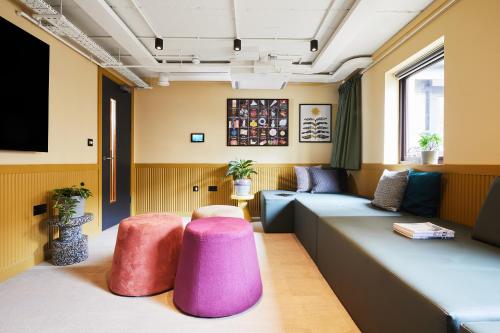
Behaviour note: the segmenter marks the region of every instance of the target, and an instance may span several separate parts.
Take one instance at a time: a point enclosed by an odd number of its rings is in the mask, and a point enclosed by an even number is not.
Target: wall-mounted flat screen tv
[[[0,55],[2,66],[1,74],[0,105],[0,150],[48,152],[49,90],[49,62],[50,46],[0,16],[0,44],[2,48]]]

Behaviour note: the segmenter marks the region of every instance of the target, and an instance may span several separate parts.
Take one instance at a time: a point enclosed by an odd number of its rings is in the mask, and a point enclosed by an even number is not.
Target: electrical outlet
[[[212,186],[208,186],[208,191],[210,192],[214,192],[218,191],[218,187],[214,185],[210,185]]]
[[[40,214],[45,214],[47,211],[47,204],[39,204],[41,205],[37,205],[33,206],[33,216],[42,215]]]
[[[199,186],[193,186],[193,192],[199,192]]]
[[[94,143],[93,139],[89,138],[87,140],[87,144],[90,148],[91,147],[95,144]]]

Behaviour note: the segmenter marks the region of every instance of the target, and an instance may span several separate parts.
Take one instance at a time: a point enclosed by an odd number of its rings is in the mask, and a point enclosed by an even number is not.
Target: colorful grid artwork
[[[288,99],[227,99],[227,146],[288,146],[288,128],[289,103]]]

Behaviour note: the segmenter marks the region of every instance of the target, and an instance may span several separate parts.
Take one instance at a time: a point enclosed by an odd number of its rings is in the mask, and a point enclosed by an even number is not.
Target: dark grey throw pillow
[[[316,168],[320,169],[322,167],[320,166],[315,166],[311,167],[303,166],[296,166],[294,167],[296,176],[297,184],[297,192],[310,192],[312,187],[309,171],[310,168]]]
[[[408,171],[394,171],[384,170],[383,174],[380,179],[376,189],[372,203],[375,206],[391,211],[398,211],[401,205],[404,196],[408,181]]]
[[[483,205],[473,230],[472,237],[477,240],[500,247],[500,177],[496,177],[493,182],[487,197]]]
[[[310,168],[309,173],[311,177],[311,181],[312,185],[311,193],[342,193],[342,182],[341,178],[340,171],[336,169],[322,169]]]

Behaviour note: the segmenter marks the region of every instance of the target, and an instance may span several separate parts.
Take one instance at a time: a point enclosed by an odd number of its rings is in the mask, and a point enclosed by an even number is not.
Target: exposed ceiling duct
[[[289,73],[267,73],[263,74],[251,73],[236,73],[231,75],[231,81],[233,89],[276,89],[274,90],[284,89],[289,81],[290,75]]]
[[[63,15],[59,13],[52,7],[43,0],[21,0],[26,6],[33,10],[35,19],[39,21],[48,30],[58,36],[70,39],[89,52],[98,59],[103,67],[113,66],[115,70],[139,87],[148,89],[149,85],[130,70],[128,68],[122,67],[123,63],[118,60],[73,24]]]
[[[268,3],[264,0],[244,1],[215,0],[208,2],[200,0],[185,1],[169,0],[156,1],[146,0],[70,0],[64,12],[68,19],[55,11],[47,3],[58,7],[60,0],[21,0],[36,12],[46,25],[71,39],[70,33],[59,27],[69,24],[77,25],[103,46],[102,50],[118,50],[117,59],[105,51],[112,59],[104,60],[99,58],[102,65],[130,75],[150,77],[159,77],[161,73],[167,74],[170,81],[184,80],[193,81],[231,81],[233,86],[242,89],[246,87],[285,87],[287,82],[340,82],[354,70],[368,66],[372,61],[369,56],[386,41],[426,7],[433,0],[324,0],[313,2],[301,2],[291,9],[287,0],[274,0]],[[240,51],[234,51],[234,39],[241,40]],[[279,25],[275,21],[274,12],[280,12]],[[163,48],[157,45],[160,38]],[[261,12],[264,7],[270,10]],[[47,5],[52,9],[47,12]],[[186,25],[181,22],[192,22]]]

